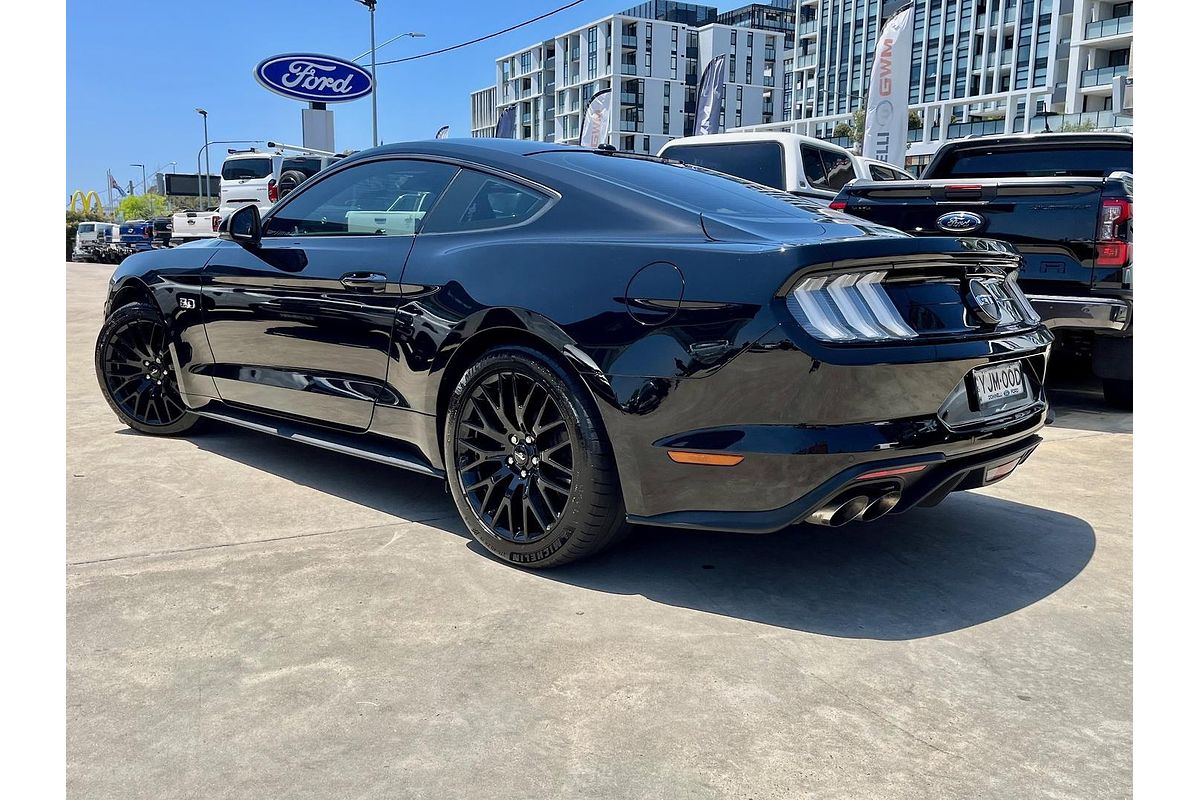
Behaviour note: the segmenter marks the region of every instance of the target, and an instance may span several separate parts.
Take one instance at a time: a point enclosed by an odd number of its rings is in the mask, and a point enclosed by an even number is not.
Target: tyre
[[[443,441],[451,493],[460,514],[476,540],[494,554],[511,563],[532,568],[554,567],[595,554],[617,541],[626,532],[625,513],[613,453],[587,389],[577,375],[535,349],[511,346],[488,351],[461,376],[450,398]]]
[[[279,198],[282,199],[292,192],[300,183],[307,179],[305,173],[298,170],[286,170],[281,173],[278,183]]]
[[[166,325],[156,308],[146,303],[132,303],[116,309],[105,322],[98,337],[95,352],[95,368],[103,395],[120,420],[134,430],[154,435],[178,435],[193,429],[199,421],[199,417],[187,410],[179,393],[177,379],[167,346],[168,334]]]
[[[1133,380],[1103,379],[1103,391],[1106,403],[1115,408],[1130,410],[1133,406]]]

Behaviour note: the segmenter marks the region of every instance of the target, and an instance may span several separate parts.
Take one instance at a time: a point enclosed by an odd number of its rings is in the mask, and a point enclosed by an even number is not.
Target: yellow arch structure
[[[77,190],[71,195],[70,208],[71,211],[81,211],[85,214],[89,214],[94,210],[98,212],[103,212],[103,206],[97,191],[90,191],[85,194],[82,190]]]

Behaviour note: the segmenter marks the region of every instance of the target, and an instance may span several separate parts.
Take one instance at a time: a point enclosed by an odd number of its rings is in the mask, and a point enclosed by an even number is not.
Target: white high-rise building
[[[691,133],[694,124],[699,78],[706,64],[716,55],[728,54],[724,126],[771,123],[782,119],[782,66],[793,28],[794,0],[771,0],[720,13],[715,7],[659,0],[650,1],[502,57],[496,60],[495,84],[472,94],[472,136],[490,136],[500,110],[516,104],[515,138],[560,142],[576,142],[580,132],[581,116],[590,98],[601,89],[613,88],[613,110],[607,142],[625,151],[654,153],[668,140]]]
[[[914,29],[909,108],[913,112],[906,163],[918,171],[945,140],[975,135],[1068,130],[1132,130],[1132,80],[1129,73],[1132,32],[1132,2],[1108,0],[914,0]],[[795,49],[786,56],[783,74],[785,123],[752,128],[788,130],[851,144],[844,135],[855,111],[865,105],[877,34],[888,17],[904,6],[902,0],[799,0],[795,21]]]

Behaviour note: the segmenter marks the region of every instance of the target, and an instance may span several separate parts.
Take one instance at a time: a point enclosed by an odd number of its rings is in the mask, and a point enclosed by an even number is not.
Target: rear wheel
[[[597,553],[617,540],[625,530],[625,512],[612,451],[587,391],[578,377],[537,350],[521,347],[506,347],[489,351],[461,377],[449,402],[444,441],[451,492],[459,511],[475,538],[491,552],[510,562],[533,568],[553,567]]]
[[[1133,408],[1133,380],[1103,379],[1103,390],[1105,399],[1108,404],[1116,408],[1128,410]]]
[[[127,426],[144,433],[163,435],[175,435],[191,430],[200,419],[183,404],[168,347],[168,330],[157,309],[147,303],[133,303],[119,308],[110,315],[101,330],[95,349],[95,367],[102,392],[109,405]]]

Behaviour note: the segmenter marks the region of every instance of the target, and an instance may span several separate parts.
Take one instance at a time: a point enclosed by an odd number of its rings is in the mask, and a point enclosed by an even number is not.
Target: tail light
[[[279,195],[277,182],[273,177],[268,184],[268,200],[273,203],[277,201]]]
[[[219,231],[220,220],[220,216],[217,214],[213,214],[211,222],[212,222],[212,230],[215,232]]]
[[[1102,201],[1097,230],[1097,246],[1095,262],[1097,266],[1125,267],[1131,261],[1131,245],[1129,241],[1129,226],[1132,220],[1132,201],[1124,198],[1109,198]]]
[[[847,202],[843,200],[835,200],[831,202],[829,207],[833,210],[841,211],[845,210],[847,206]]]
[[[788,308],[807,333],[818,339],[830,341],[909,339],[919,335],[902,318],[896,307],[881,285],[886,273],[881,271],[812,277],[801,281],[787,296]]]

